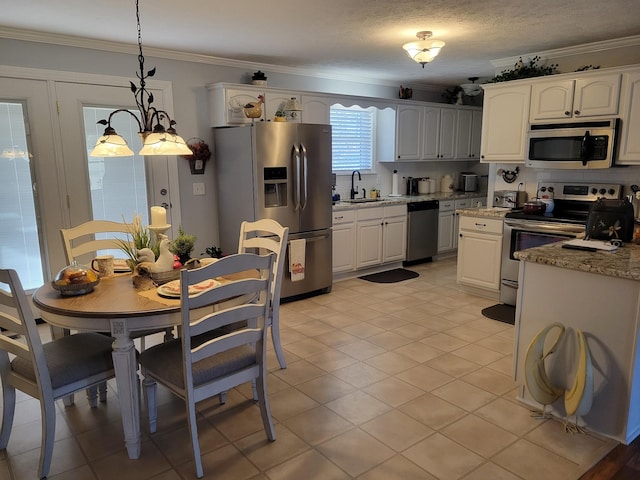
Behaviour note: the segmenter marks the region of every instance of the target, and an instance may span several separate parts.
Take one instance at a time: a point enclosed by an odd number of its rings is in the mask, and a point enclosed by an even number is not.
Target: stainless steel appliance
[[[286,254],[281,297],[286,298],[318,291],[330,291],[332,285],[331,188],[332,183],[331,162],[332,154],[331,127],[327,125],[300,124],[281,122],[259,122],[250,126],[214,129],[214,136],[220,243],[223,253],[237,252],[240,223],[244,220],[252,221],[263,218],[270,218],[289,228],[289,240],[305,239],[305,279],[293,282],[289,270],[289,247]]]
[[[500,302],[510,305],[515,305],[518,285],[519,261],[513,257],[513,252],[568,239],[584,237],[590,205],[599,198],[614,199],[622,198],[622,186],[613,184],[565,183],[540,182],[537,189],[540,194],[546,194],[554,197],[554,207],[553,212],[539,215],[526,214],[518,210],[507,213],[504,221],[503,244],[501,270],[501,279]]]
[[[501,190],[494,192],[494,197],[493,206],[497,207],[514,209],[521,208],[527,200],[527,195],[526,191]]]
[[[457,190],[465,192],[477,192],[479,184],[479,180],[478,175],[472,172],[460,172],[458,175],[458,181]]]
[[[608,168],[613,165],[616,152],[616,137],[619,127],[620,119],[615,118],[595,121],[541,124],[530,124],[527,137],[528,147],[528,154],[525,164],[530,167],[557,169],[591,169]]]
[[[407,228],[407,247],[405,264],[421,261],[429,259],[437,254],[438,233],[439,203],[436,199],[422,202],[411,202],[407,204],[408,219]]]

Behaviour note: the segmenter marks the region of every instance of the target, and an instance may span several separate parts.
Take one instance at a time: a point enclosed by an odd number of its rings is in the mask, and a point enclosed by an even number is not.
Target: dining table
[[[140,290],[134,287],[131,273],[120,273],[109,277],[101,278],[99,283],[90,293],[76,296],[64,296],[49,283],[45,283],[33,293],[33,302],[37,308],[41,310],[43,320],[55,326],[76,331],[109,332],[114,339],[112,346],[115,378],[123,425],[125,445],[130,459],[139,459],[141,441],[140,410],[136,350],[131,336],[132,332],[178,326],[181,322],[180,299],[160,296],[156,289]],[[257,275],[257,272],[242,272],[231,276],[215,279],[222,282],[244,277]],[[239,297],[238,302],[247,301]]]

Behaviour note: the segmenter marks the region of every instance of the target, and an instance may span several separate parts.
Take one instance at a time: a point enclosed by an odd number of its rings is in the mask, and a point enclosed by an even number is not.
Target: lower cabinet
[[[457,276],[457,282],[463,285],[480,288],[494,292],[500,292],[500,278],[503,228],[503,219],[461,215],[460,219],[458,243]]]
[[[332,241],[332,271],[335,273],[351,271],[355,269],[356,225],[356,209],[352,210],[344,210],[333,212]]]
[[[476,201],[482,201],[482,197],[476,198],[469,198],[453,200],[440,200],[439,209],[438,242],[438,253],[441,253],[457,249],[458,245],[459,216],[456,212],[458,209],[469,208],[476,205]]]
[[[405,258],[406,246],[406,205],[389,205],[391,206],[364,208],[356,210],[357,221],[356,226],[356,269],[366,268],[390,262],[401,261]]]

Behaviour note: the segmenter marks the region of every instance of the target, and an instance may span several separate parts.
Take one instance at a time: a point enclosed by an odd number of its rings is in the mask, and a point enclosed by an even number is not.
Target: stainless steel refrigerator
[[[292,281],[289,269],[289,247],[285,259],[281,297],[286,298],[316,292],[329,292],[332,284],[331,191],[332,180],[331,169],[331,125],[302,124],[279,122],[258,122],[251,126],[220,128],[214,129],[214,156],[218,197],[220,246],[224,254],[237,252],[240,223],[244,220],[253,221],[263,218],[272,219],[289,228],[289,240],[305,239],[305,271],[303,280]]]

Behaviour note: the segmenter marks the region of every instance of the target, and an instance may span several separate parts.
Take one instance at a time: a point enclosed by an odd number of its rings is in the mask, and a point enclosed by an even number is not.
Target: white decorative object
[[[151,225],[149,226],[155,227],[159,227],[167,225],[167,220],[166,209],[161,206],[151,206]]]
[[[168,246],[169,240],[167,236],[163,234],[159,234],[158,237],[160,239],[159,252],[158,258],[155,262],[152,271],[155,272],[167,272],[173,270],[174,260],[174,256],[169,250]]]

